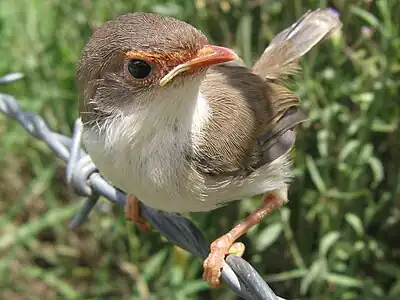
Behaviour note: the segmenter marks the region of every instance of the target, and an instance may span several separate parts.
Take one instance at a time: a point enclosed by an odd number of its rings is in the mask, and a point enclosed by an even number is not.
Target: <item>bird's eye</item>
[[[128,63],[127,67],[129,72],[134,78],[139,79],[143,79],[147,77],[151,74],[152,70],[151,66],[146,62],[142,60],[135,59],[131,59]]]

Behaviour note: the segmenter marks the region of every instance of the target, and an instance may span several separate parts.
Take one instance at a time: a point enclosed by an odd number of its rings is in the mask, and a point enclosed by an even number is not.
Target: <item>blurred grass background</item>
[[[339,10],[344,26],[342,32],[318,46],[303,59],[303,73],[289,83],[301,98],[311,118],[300,130],[296,154],[296,179],[290,191],[291,202],[266,220],[242,239],[248,247],[245,256],[269,282],[277,294],[287,299],[365,299],[400,299],[400,197],[400,133],[399,129],[400,43],[400,3],[396,0],[279,1],[275,0],[177,0],[173,1],[155,0],[81,0],[1,0],[0,5],[0,73],[21,72],[27,74],[23,80],[0,88],[1,92],[15,95],[23,108],[42,114],[53,129],[69,135],[77,113],[77,93],[75,85],[75,64],[91,31],[105,21],[125,12],[150,11],[169,15],[188,21],[205,32],[214,43],[234,47],[249,65],[257,58],[274,35],[297,19],[308,9],[331,6]],[[210,291],[201,280],[201,261],[168,243],[156,233],[143,233],[125,222],[121,209],[93,213],[89,223],[76,230],[69,230],[66,226],[81,199],[67,192],[64,179],[64,166],[44,145],[27,134],[19,125],[0,115],[0,299],[237,299],[228,288]],[[207,214],[194,214],[193,219],[208,238],[212,239],[225,232],[258,205],[259,201],[247,199]]]

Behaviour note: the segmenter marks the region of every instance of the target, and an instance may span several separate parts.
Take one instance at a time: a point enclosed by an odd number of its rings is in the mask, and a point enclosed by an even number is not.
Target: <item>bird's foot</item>
[[[219,287],[221,271],[224,262],[225,254],[234,254],[238,256],[242,255],[244,251],[244,245],[241,243],[234,243],[237,239],[249,230],[255,225],[261,222],[266,215],[268,215],[287,201],[287,188],[283,188],[283,189],[271,192],[265,194],[262,206],[249,215],[246,219],[241,222],[226,234],[215,240],[210,247],[210,252],[203,264],[204,271],[203,278],[211,287]]]
[[[151,228],[144,217],[142,216],[141,211],[141,204],[137,197],[133,195],[129,195],[128,194],[126,203],[124,208],[125,214],[126,219],[129,221],[134,222],[139,229],[143,231],[151,231]]]
[[[238,242],[234,243],[231,234],[227,233],[214,241],[210,247],[210,252],[208,256],[204,261],[203,266],[204,269],[203,278],[211,287],[216,288],[220,287],[220,282],[221,270],[223,266],[225,255],[230,254],[238,256],[242,256],[244,252],[245,248],[245,244]]]

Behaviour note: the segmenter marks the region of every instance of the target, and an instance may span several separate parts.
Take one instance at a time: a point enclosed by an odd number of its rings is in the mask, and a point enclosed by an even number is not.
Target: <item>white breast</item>
[[[146,106],[139,109],[133,102],[131,107],[125,107],[125,116],[115,116],[101,128],[85,129],[83,140],[86,148],[101,173],[116,186],[128,193],[137,196],[141,201],[154,208],[166,211],[177,212],[206,211],[214,209],[224,203],[284,187],[284,180],[290,177],[289,159],[286,155],[277,160],[274,164],[261,168],[244,180],[236,180],[232,178],[217,182],[206,178],[190,167],[185,158],[185,149],[195,143],[201,133],[201,129],[208,121],[211,116],[212,112],[203,97],[199,93],[199,85],[197,81],[191,81],[178,91],[167,87],[163,89],[163,95],[153,95],[154,99]]]

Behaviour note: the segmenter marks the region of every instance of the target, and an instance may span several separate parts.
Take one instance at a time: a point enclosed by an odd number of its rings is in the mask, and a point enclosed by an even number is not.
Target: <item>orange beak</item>
[[[164,86],[168,83],[175,77],[179,74],[185,72],[189,70],[194,70],[225,62],[227,62],[238,59],[237,54],[228,48],[217,46],[211,45],[207,45],[198,51],[195,57],[184,63],[180,64],[174,68],[160,80],[160,86]]]

